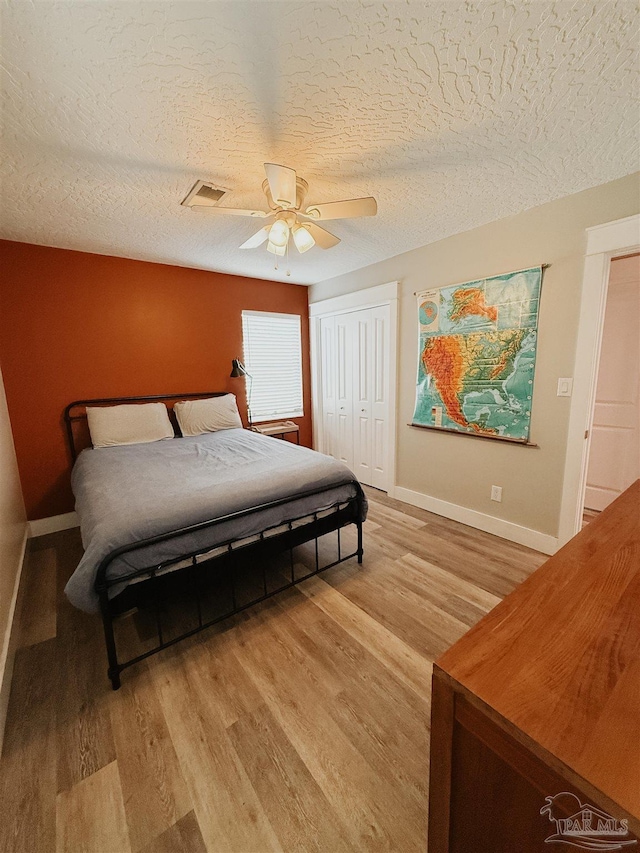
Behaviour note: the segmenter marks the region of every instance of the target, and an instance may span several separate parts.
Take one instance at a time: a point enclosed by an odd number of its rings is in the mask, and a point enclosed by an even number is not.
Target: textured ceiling
[[[309,202],[374,194],[380,206],[377,218],[326,223],[343,242],[325,253],[318,248],[291,258],[291,282],[312,283],[629,173],[638,168],[638,20],[635,0],[566,2],[487,0],[480,2],[328,2],[152,2],[65,2],[16,0],[2,5],[3,132],[0,234],[4,238],[276,279],[285,278],[264,248],[242,253],[235,248],[259,227],[259,221],[194,213],[179,204],[197,177],[210,180],[231,190],[222,205],[262,207],[263,161],[279,162],[294,168],[310,183]]]

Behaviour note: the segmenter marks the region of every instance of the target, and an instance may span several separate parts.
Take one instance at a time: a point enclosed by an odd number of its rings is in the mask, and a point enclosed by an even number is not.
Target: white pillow
[[[92,444],[96,448],[152,442],[168,438],[174,438],[174,432],[165,403],[150,403],[148,404],[129,404],[105,407],[88,407],[86,411]]]
[[[183,436],[195,436],[210,432],[235,428],[242,428],[242,422],[238,410],[235,395],[227,394],[223,396],[175,403],[174,411]]]

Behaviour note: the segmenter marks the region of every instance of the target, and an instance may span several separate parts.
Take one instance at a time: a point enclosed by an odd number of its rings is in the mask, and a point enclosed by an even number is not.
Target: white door
[[[337,457],[337,396],[336,392],[337,374],[336,341],[336,327],[335,316],[321,318],[319,331],[320,345],[318,355],[321,361],[320,372],[321,394],[322,408],[321,413],[322,419],[323,453]]]
[[[353,312],[352,316],[354,324],[353,335],[354,426],[354,473],[364,483],[384,490],[388,489],[388,465],[387,461],[388,441],[388,363],[389,309],[387,305]]]
[[[372,308],[372,328],[371,381],[372,455],[371,459],[372,469],[372,486],[387,491],[390,486],[389,459],[389,419],[394,416],[389,399],[390,331],[390,312],[389,305]]]
[[[603,510],[640,475],[640,255],[612,260],[607,297],[588,467],[585,508]]]
[[[350,314],[335,316],[336,354],[336,365],[337,369],[336,390],[337,421],[335,439],[335,451],[333,455],[353,470],[354,464],[354,456],[353,413],[354,407],[353,384],[353,333],[354,323]]]
[[[372,378],[371,374],[372,360],[372,321],[371,310],[362,310],[349,315],[352,319],[353,381],[354,413],[354,473],[361,482],[372,485]]]
[[[388,457],[389,453],[389,370],[390,310],[388,305],[320,318],[320,352],[315,355],[320,358],[321,370],[323,451],[342,461],[350,467],[361,482],[387,491],[389,487]]]

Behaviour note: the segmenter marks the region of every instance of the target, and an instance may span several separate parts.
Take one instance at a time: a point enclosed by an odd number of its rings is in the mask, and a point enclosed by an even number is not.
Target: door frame
[[[595,405],[597,379],[601,348],[611,259],[640,251],[640,215],[635,215],[586,229],[586,248],[575,359],[573,393],[570,411],[558,536],[559,546],[563,545],[581,530],[586,487],[587,470]]]
[[[397,425],[396,421],[398,384],[397,379],[397,352],[399,308],[399,282],[395,281],[367,288],[336,297],[309,304],[311,355],[313,448],[323,447],[322,388],[322,361],[320,355],[320,322],[323,318],[386,305],[389,305],[389,356],[387,365],[389,390],[387,408],[388,443],[387,452],[387,466],[389,473],[389,486],[387,494],[393,498],[396,485],[396,443]]]

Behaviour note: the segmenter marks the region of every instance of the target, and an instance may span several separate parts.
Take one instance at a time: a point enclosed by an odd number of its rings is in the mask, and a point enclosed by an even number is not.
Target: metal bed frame
[[[108,676],[115,691],[121,686],[120,674],[123,670],[167,648],[353,557],[361,564],[363,559],[362,517],[364,498],[362,487],[355,478],[338,485],[353,485],[354,496],[335,503],[327,509],[302,515],[263,530],[249,541],[231,539],[110,579],[107,571],[114,560],[143,548],[216,526],[237,518],[245,517],[335,489],[336,485],[307,491],[168,532],[114,549],[98,565],[95,586],[99,599],[108,661]],[[153,608],[157,645],[127,660],[119,660],[114,629],[115,618],[123,612],[149,599]],[[86,422],[86,406],[93,406],[182,400],[221,396],[224,392],[197,393],[82,400],[71,402],[63,412],[72,463],[77,457],[79,451],[73,426],[78,422]],[[171,597],[176,588],[188,593],[194,602],[197,619],[197,626],[169,638],[162,622],[163,591],[169,592],[165,600]],[[201,599],[203,584],[222,568],[227,568],[232,607],[210,619],[203,618]],[[262,582],[260,594],[244,603],[238,602],[236,574],[242,564],[260,565]],[[272,590],[268,589],[266,559],[289,552],[287,581]],[[293,549],[307,542],[315,542],[315,566],[309,571],[296,578]],[[321,566],[318,539],[331,532],[337,532],[337,558]],[[353,523],[357,529],[357,550],[342,554],[341,529]],[[129,583],[125,590],[110,598],[109,590]],[[198,558],[209,554],[214,548],[217,553],[199,562]],[[171,569],[176,564],[187,560],[189,565]]]

